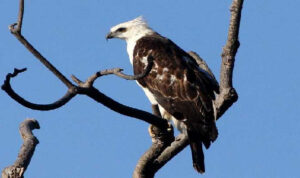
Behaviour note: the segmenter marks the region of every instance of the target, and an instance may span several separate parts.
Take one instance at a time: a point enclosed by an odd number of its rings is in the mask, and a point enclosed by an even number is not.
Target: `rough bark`
[[[3,169],[2,174],[2,178],[23,178],[23,176],[30,162],[35,150],[36,146],[39,142],[37,138],[33,135],[32,130],[34,129],[38,129],[40,128],[39,124],[36,120],[32,119],[27,119],[21,123],[19,129],[22,138],[24,142],[20,149],[17,159],[14,164],[10,166]]]

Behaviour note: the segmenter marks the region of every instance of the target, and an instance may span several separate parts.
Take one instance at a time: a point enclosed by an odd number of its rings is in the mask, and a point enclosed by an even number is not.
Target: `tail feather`
[[[217,139],[218,135],[218,130],[216,126],[216,123],[214,122],[211,127],[212,127],[209,135],[211,141],[213,142]]]
[[[217,139],[218,135],[218,130],[215,123],[214,123],[209,126],[205,125],[202,126],[200,130],[200,134],[202,138],[201,140],[204,145],[206,148],[207,150],[210,147],[211,143],[212,142],[213,142]],[[199,138],[198,139],[199,141]]]
[[[197,172],[201,173],[202,175],[205,171],[204,155],[203,151],[202,146],[202,141],[199,141],[199,138],[196,138],[195,140],[195,135],[192,133],[188,132],[189,140],[190,142],[190,146],[192,154],[193,166]]]

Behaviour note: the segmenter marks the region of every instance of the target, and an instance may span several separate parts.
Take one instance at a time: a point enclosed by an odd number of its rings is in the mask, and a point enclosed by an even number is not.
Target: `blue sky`
[[[239,95],[239,101],[218,121],[219,137],[209,150],[205,150],[206,160],[206,174],[198,175],[193,169],[189,147],[184,150],[157,173],[157,178],[172,177],[176,178],[187,177],[247,178],[284,177],[299,177],[300,147],[299,93],[300,79],[299,65],[300,51],[300,17],[299,10],[300,2],[291,0],[281,1],[252,0],[244,2],[240,35],[241,46],[236,57],[234,76],[234,85]],[[124,68],[126,73],[132,73],[124,41],[114,40],[107,42],[104,38],[110,27],[141,15],[147,19],[151,27],[163,35],[171,39],[185,50],[194,50],[204,58],[218,78],[220,67],[220,54],[227,37],[227,31],[230,14],[229,9],[231,1],[204,0],[176,1],[140,1],[136,0],[120,1],[112,0],[108,1],[98,0],[83,1],[79,0],[67,1],[34,1],[26,1],[23,32],[27,39],[62,72],[67,76],[74,74],[81,79],[85,79],[96,71],[114,67]],[[108,109],[84,96],[78,96],[61,108],[49,112],[34,111],[19,105],[0,90],[0,139],[2,143],[0,150],[0,168],[13,164],[22,141],[18,132],[18,124],[27,117],[32,117],[40,121],[41,129],[34,132],[40,141],[26,175],[31,178],[63,178],[67,177],[78,178],[96,178],[100,177],[111,178],[130,177],[139,158],[151,144],[147,131],[148,124],[123,116]],[[1,0],[0,5],[0,79],[4,80],[6,74],[15,68],[28,67],[28,71],[13,80],[13,89],[32,102],[47,103],[54,101],[66,92],[66,88],[29,53],[8,31],[8,25],[15,22],[18,8],[18,0]],[[95,86],[109,96],[127,105],[150,111],[150,104],[139,87],[132,81],[125,81],[113,76],[107,76],[96,81]]]

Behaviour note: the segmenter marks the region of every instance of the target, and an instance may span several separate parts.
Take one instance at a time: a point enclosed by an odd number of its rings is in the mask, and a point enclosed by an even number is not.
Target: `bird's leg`
[[[148,129],[150,136],[152,140],[152,144],[150,148],[145,152],[139,160],[133,174],[133,178],[150,177],[154,177],[154,175],[157,171],[159,169],[157,166],[157,159],[159,158],[166,148],[168,148],[175,139],[174,138],[173,128],[171,124],[166,128],[162,129],[151,124]],[[158,105],[152,105],[153,115],[162,118],[159,110]]]
[[[167,129],[163,130],[153,125],[150,125],[148,129],[149,134],[152,139],[152,142],[155,143],[162,143],[162,144],[167,146],[174,141],[174,133],[172,125],[169,122],[168,126],[169,125]],[[162,117],[160,112],[159,109],[158,105],[156,104],[157,105],[152,105],[152,111],[155,116]]]
[[[161,117],[161,115],[158,104],[153,104],[152,107],[152,113],[157,116],[160,117]]]

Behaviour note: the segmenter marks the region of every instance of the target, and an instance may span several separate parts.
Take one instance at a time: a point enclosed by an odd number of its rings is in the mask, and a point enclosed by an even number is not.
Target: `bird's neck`
[[[143,32],[138,33],[132,37],[127,39],[126,38],[127,47],[127,51],[130,61],[131,64],[133,64],[133,54],[136,43],[138,40],[146,36],[151,35],[155,33],[153,30],[149,29],[145,30],[141,31]]]

